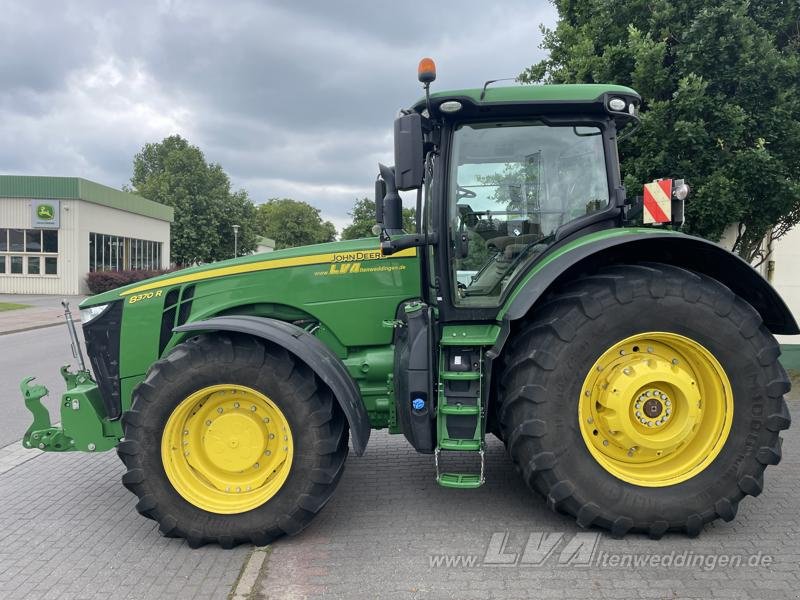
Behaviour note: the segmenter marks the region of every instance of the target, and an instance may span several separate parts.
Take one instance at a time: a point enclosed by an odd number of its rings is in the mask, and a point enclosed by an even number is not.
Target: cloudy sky
[[[203,150],[208,160],[222,164],[237,188],[245,188],[257,204],[271,197],[290,197],[312,203],[340,228],[349,221],[346,213],[355,198],[371,194],[378,161],[391,162],[391,124],[398,109],[411,104],[422,93],[416,78],[416,63],[423,56],[434,56],[438,67],[437,90],[479,86],[487,79],[514,76],[541,57],[539,24],[552,25],[556,17],[554,7],[543,0],[494,3],[483,0],[443,1],[422,3],[342,0],[297,2],[187,1],[134,2],[1,0],[0,19],[0,173],[80,176],[119,188],[130,180],[132,157],[144,144],[178,132]]]

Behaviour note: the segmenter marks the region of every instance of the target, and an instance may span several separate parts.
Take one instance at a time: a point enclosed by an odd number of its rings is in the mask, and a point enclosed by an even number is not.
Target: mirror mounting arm
[[[409,234],[397,239],[391,239],[388,234],[384,231],[381,236],[381,251],[384,256],[388,256],[405,249],[413,247],[418,247],[430,245],[434,245],[438,242],[438,237],[436,233],[422,234]]]

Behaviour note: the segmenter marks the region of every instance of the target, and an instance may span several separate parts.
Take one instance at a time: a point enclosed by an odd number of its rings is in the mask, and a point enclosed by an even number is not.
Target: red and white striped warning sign
[[[645,224],[664,223],[671,222],[672,186],[672,179],[664,179],[648,183],[644,185],[644,199],[643,203],[644,209],[643,221]]]

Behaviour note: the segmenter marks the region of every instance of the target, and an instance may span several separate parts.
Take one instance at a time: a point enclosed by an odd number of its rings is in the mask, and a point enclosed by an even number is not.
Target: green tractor
[[[781,460],[781,432],[791,423],[784,397],[790,387],[773,334],[798,334],[798,325],[779,295],[747,263],[713,243],[680,233],[686,185],[666,180],[647,185],[642,203],[627,198],[620,180],[616,141],[622,129],[636,126],[639,95],[627,87],[607,85],[492,86],[430,94],[435,72],[427,59],[419,69],[425,97],[395,119],[395,166],[381,166],[376,185],[376,237],[282,250],[193,267],[91,297],[80,308],[90,368],[62,369],[67,389],[61,400],[61,426],[52,426],[40,400],[48,391],[26,379],[21,388],[35,419],[22,444],[47,451],[116,451],[127,469],[121,482],[138,497],[137,511],[157,522],[163,535],[185,538],[191,546],[259,544],[302,530],[330,499],[342,475],[349,449],[362,456],[373,428],[403,435],[418,452],[431,454],[431,474],[442,487],[468,489],[484,484],[485,435],[497,435],[528,486],[543,496],[551,509],[574,516],[579,526],[605,528],[615,536],[637,531],[657,539],[670,530],[696,536],[709,521],[734,519],[742,497],[762,492],[764,468]],[[403,231],[400,191],[416,191],[416,232]]]

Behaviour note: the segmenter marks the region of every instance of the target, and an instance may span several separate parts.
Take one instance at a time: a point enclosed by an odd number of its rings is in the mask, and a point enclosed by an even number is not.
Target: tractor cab
[[[431,61],[421,63],[420,80],[425,84],[426,96],[395,120],[395,169],[382,168],[377,203],[383,253],[389,255],[401,248],[420,245],[429,259],[427,301],[437,305],[445,321],[494,316],[522,273],[550,248],[576,232],[620,226],[626,196],[621,184],[616,144],[619,130],[639,121],[635,114],[641,98],[631,88],[599,84],[496,87],[489,82],[482,88],[429,94],[428,88],[435,75]],[[400,203],[393,200],[393,191],[418,191],[418,227],[415,235],[405,235],[394,226],[399,220]],[[383,196],[384,183],[389,186],[390,196]]]

